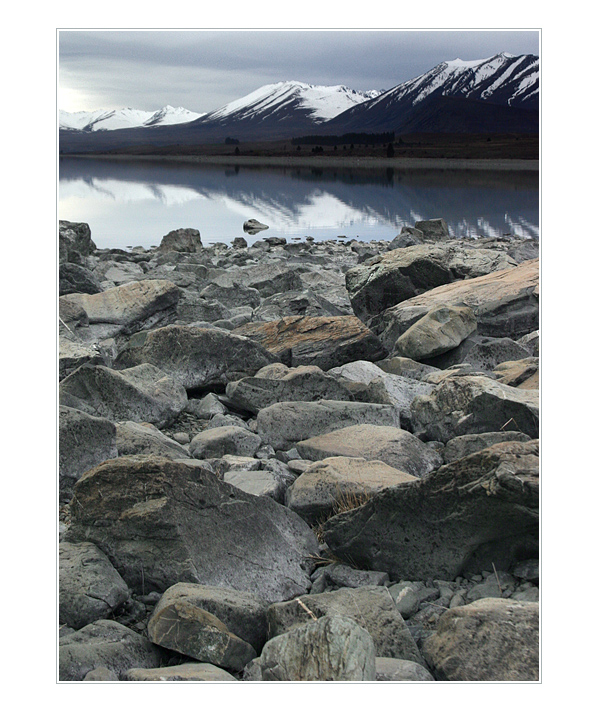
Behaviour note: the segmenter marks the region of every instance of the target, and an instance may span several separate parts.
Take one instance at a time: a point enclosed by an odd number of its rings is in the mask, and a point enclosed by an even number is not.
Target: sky
[[[356,90],[389,89],[421,74],[443,61],[458,58],[465,60],[484,59],[500,52],[539,55],[540,33],[535,30],[374,31],[370,30],[238,30],[121,30],[58,30],[58,108],[68,111],[88,111],[129,107],[152,112],[168,104],[197,112],[212,111],[267,84],[288,80],[295,80],[317,85],[344,85]]]

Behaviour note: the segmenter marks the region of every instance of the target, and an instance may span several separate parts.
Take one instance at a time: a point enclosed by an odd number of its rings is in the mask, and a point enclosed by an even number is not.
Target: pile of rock
[[[86,224],[60,222],[59,374],[60,680],[189,681],[510,681],[539,679],[539,516],[538,440],[539,428],[538,244],[513,237],[480,240],[450,239],[443,221],[424,221],[388,242],[256,240],[203,246],[198,230],[172,230],[157,249],[97,250]]]

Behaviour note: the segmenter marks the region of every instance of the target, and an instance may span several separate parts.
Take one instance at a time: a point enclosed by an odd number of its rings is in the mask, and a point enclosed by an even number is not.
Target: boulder
[[[351,618],[368,632],[373,639],[376,656],[387,656],[411,660],[419,663],[423,663],[416,644],[390,596],[386,587],[374,586],[366,586],[355,588],[343,588],[336,591],[305,595],[298,600],[273,604],[268,608],[267,613],[271,636],[278,636],[310,621],[311,617],[321,618],[336,615]]]
[[[180,289],[169,280],[140,280],[108,289],[98,294],[71,294],[59,298],[59,306],[62,311],[62,304],[66,304],[71,308],[83,309],[87,315],[89,327],[76,330],[81,337],[90,341],[100,338],[112,337],[118,334],[131,334],[138,331],[151,328],[170,321],[176,316],[176,305],[180,295]]]
[[[351,391],[332,376],[326,374],[318,366],[300,366],[292,369],[288,369],[284,375],[277,378],[268,376],[261,377],[259,371],[255,376],[229,383],[226,388],[227,397],[237,405],[250,412],[256,414],[261,410],[277,402],[286,402],[299,401],[308,402],[322,399],[338,401],[354,400]]]
[[[83,344],[73,339],[71,333],[67,336],[63,334],[59,334],[58,367],[58,377],[60,381],[85,363],[106,365],[105,360],[97,345]]]
[[[335,316],[340,316],[348,313],[342,311],[339,307],[325,297],[317,294],[311,289],[295,290],[283,293],[277,293],[264,299],[252,316],[254,320],[267,322],[281,319],[285,317],[306,316],[312,317]]]
[[[436,578],[454,580],[466,567],[470,571],[492,570],[493,566],[506,570],[528,552],[531,558],[538,549],[538,512],[539,490],[538,467],[538,440],[525,443],[512,442],[501,443],[444,466],[422,479],[383,490],[357,509],[335,516],[325,523],[323,536],[331,552],[339,558],[361,568],[388,572],[391,578],[421,580]]]
[[[464,340],[458,347],[430,359],[427,362],[441,369],[446,369],[458,364],[468,363],[475,371],[490,374],[496,366],[503,362],[523,359],[529,357],[528,351],[514,340],[507,337],[493,337],[473,335]]]
[[[230,309],[242,306],[248,306],[255,309],[261,305],[261,296],[257,289],[239,284],[232,285],[211,283],[201,290],[199,296],[207,300],[216,301]]]
[[[192,439],[189,447],[192,456],[199,459],[212,458],[217,458],[226,454],[233,455],[253,457],[261,444],[261,437],[245,428],[234,426],[223,426],[206,430],[199,433]]]
[[[245,221],[243,225],[243,230],[249,234],[253,235],[263,230],[267,230],[269,226],[268,226],[255,219],[250,219]]]
[[[85,542],[75,543],[60,542],[59,547],[59,622],[75,629],[79,629],[95,621],[108,618],[112,612],[129,599],[128,587],[104,553],[93,544]]]
[[[229,269],[219,275],[212,277],[211,282],[217,286],[233,288],[238,285],[257,290],[262,298],[266,298],[277,293],[282,293],[302,289],[302,284],[297,269],[291,269],[285,262],[277,261],[264,261],[259,264],[246,266],[235,269]]]
[[[99,281],[93,273],[83,266],[68,262],[59,264],[59,295],[63,295],[71,293],[80,293],[95,294],[102,291],[102,287]]]
[[[62,636],[59,640],[58,665],[59,671],[59,681],[82,681],[88,673],[100,668],[106,668],[120,679],[126,671],[132,668],[152,668],[160,666],[162,662],[162,651],[146,638],[117,622],[109,620],[99,620],[82,628],[78,631]]]
[[[297,449],[302,457],[309,460],[317,461],[336,456],[343,456],[351,458],[363,458],[369,461],[381,461],[396,469],[416,477],[421,477],[434,470],[442,464],[442,458],[436,450],[429,446],[407,431],[395,427],[367,424],[361,424],[344,428],[298,442]]]
[[[469,434],[452,439],[447,442],[443,451],[443,456],[445,463],[447,463],[461,459],[498,443],[515,441],[522,442],[530,441],[531,437],[518,431],[512,431],[507,430],[503,431],[476,434]]]
[[[277,361],[276,357],[254,341],[250,339],[218,329],[210,329],[188,325],[171,325],[162,328],[138,334],[131,338],[119,356],[118,366],[130,366],[147,362],[156,366],[175,379],[187,389],[199,388],[211,384],[225,384],[230,380],[238,379],[243,375],[252,375],[265,365]]]
[[[61,220],[59,223],[59,261],[61,264],[67,262],[81,264],[82,258],[91,255],[96,249],[96,244],[92,241],[90,228],[87,223],[79,223]]]
[[[133,668],[125,672],[122,678],[125,681],[149,682],[192,681],[217,682],[223,682],[230,683],[239,681],[232,674],[218,667],[208,663],[186,663],[177,665],[158,668],[147,669]]]
[[[78,482],[71,508],[72,524],[66,535],[67,541],[92,541],[105,552],[130,588],[136,592],[151,591],[163,592],[177,582],[189,582],[250,592],[270,602],[286,599],[305,593],[309,586],[310,558],[318,549],[316,538],[305,522],[294,513],[270,499],[251,496],[221,481],[218,476],[186,461],[173,461],[153,456],[131,456],[115,459],[87,472]]]
[[[256,653],[252,646],[228,630],[221,620],[195,604],[186,597],[178,596],[171,597],[168,590],[161,599],[148,622],[148,637],[150,641],[162,647],[190,657],[204,663],[210,663],[219,667],[235,671],[241,671],[247,663],[256,657]]]
[[[223,476],[223,481],[245,492],[256,496],[265,497],[270,497],[277,502],[284,503],[284,498],[286,485],[284,481],[277,477],[273,472],[260,470],[256,471],[247,471],[238,470],[226,472]]]
[[[384,311],[417,296],[458,280],[477,277],[515,266],[515,261],[501,252],[487,249],[468,248],[447,242],[436,244],[421,244],[389,251],[360,266],[352,268],[346,273],[346,286],[354,313],[372,328],[370,321]]]
[[[328,616],[304,625],[270,640],[266,643],[259,660],[259,680],[266,681],[375,681],[375,658],[374,645],[369,634],[352,619],[339,616]]]
[[[189,228],[181,228],[170,232],[162,238],[161,242],[158,248],[159,251],[164,252],[174,251],[179,252],[194,253],[202,250],[202,245],[200,233],[197,229]]]
[[[486,598],[465,606],[457,607],[445,612],[439,620],[437,630],[424,641],[424,655],[437,680],[448,681],[539,681],[539,607],[537,603],[523,602],[494,598]]]
[[[369,461],[362,458],[350,458],[338,456],[315,462],[302,473],[286,492],[286,505],[312,525],[324,520],[340,508],[349,508],[353,505],[360,504],[373,494],[387,487],[414,480],[415,477],[390,466],[380,461]]]
[[[539,357],[528,357],[512,361],[506,361],[499,364],[494,368],[493,372],[498,382],[523,389],[539,389]]]
[[[64,502],[70,499],[75,482],[88,470],[106,460],[117,457],[118,453],[116,439],[116,427],[110,420],[92,416],[80,410],[63,406],[59,406],[59,478],[60,500]]]
[[[277,403],[261,410],[257,416],[257,431],[263,442],[269,444],[276,450],[288,450],[298,442],[348,426],[359,424],[366,424],[400,426],[400,411],[391,405],[322,400],[314,402],[287,402]]]
[[[379,337],[384,345],[391,349],[399,337],[413,324],[433,309],[445,305],[465,304],[473,310],[477,320],[477,331],[480,336],[507,337],[516,340],[538,328],[539,318],[539,259],[524,262],[517,266],[445,284],[417,295],[376,314],[368,325]]]
[[[539,394],[537,390],[526,390],[504,385],[484,376],[472,376],[466,375],[445,377],[429,396],[416,397],[412,403],[412,417],[415,433],[421,434],[428,440],[440,441],[444,443],[458,436],[498,431],[508,428],[522,432],[533,438],[539,438]]]
[[[253,339],[290,366],[296,366],[309,364],[318,366],[324,371],[351,361],[362,359],[373,361],[384,358],[388,354],[373,333],[355,316],[337,316],[335,317],[286,317],[277,321],[262,323],[248,323],[237,328],[233,332]]]
[[[132,421],[116,422],[116,431],[118,455],[121,456],[142,454],[162,456],[168,458],[189,458],[189,450],[174,440],[165,435],[151,423],[137,423]]]
[[[84,364],[64,379],[59,385],[59,396],[60,404],[74,408],[94,416],[106,418],[112,421],[147,421],[161,427],[175,419],[185,408],[187,401],[187,395],[183,386],[152,364],[145,363],[119,371],[98,365]]]
[[[312,575],[313,583],[310,593],[311,595],[343,588],[355,588],[369,586],[387,586],[389,583],[388,573],[371,571],[359,570],[339,562],[334,562],[331,564],[317,569]]]
[[[424,238],[429,239],[437,239],[441,240],[448,239],[450,236],[448,226],[445,220],[440,218],[417,221],[416,220],[414,228],[422,233]]]
[[[183,602],[189,606],[206,612],[218,618],[231,633],[249,643],[257,652],[261,650],[268,637],[266,612],[268,607],[268,603],[253,594],[228,588],[210,586],[180,582],[172,586],[163,594],[152,615],[151,621],[154,629],[158,618],[164,619],[165,612],[175,604]]]
[[[397,356],[406,357],[417,361],[431,358],[455,348],[467,337],[476,330],[476,318],[473,311],[468,306],[453,306],[449,305],[436,308],[430,311],[405,331],[396,341],[393,352]]]

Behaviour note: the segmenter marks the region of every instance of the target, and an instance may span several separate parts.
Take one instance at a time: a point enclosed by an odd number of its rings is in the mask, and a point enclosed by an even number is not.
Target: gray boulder
[[[85,542],[77,543],[62,542],[59,546],[59,622],[78,630],[95,621],[108,618],[110,614],[129,598],[129,589],[104,553],[93,544]]]
[[[59,259],[60,264],[68,262],[79,264],[83,262],[82,258],[91,255],[96,249],[96,244],[92,241],[90,228],[87,223],[79,223],[61,220],[59,223]]]
[[[72,263],[61,263],[59,266],[59,295],[63,295],[71,293],[80,293],[95,294],[102,291],[102,287],[99,281],[92,272],[83,266]]]
[[[222,384],[245,375],[252,375],[265,365],[277,361],[276,357],[250,339],[218,329],[210,329],[188,325],[171,325],[162,328],[134,335],[119,356],[119,366],[130,366],[146,362],[154,365],[176,380],[187,389],[199,388],[208,384]]]
[[[375,681],[375,660],[374,645],[369,634],[353,620],[346,617],[330,616],[313,621],[270,640],[266,643],[259,660],[259,680],[267,681]]]
[[[192,456],[199,459],[216,458],[227,454],[233,455],[253,457],[262,443],[260,436],[244,428],[236,426],[223,426],[206,430],[199,433],[192,439],[189,447]]]
[[[407,681],[430,682],[435,680],[431,673],[422,665],[413,661],[406,660],[388,657],[376,657],[375,661],[376,665],[376,680],[388,682],[391,681]]]
[[[434,470],[442,464],[442,458],[437,451],[410,433],[397,427],[376,425],[366,423],[347,427],[301,441],[297,443],[297,448],[302,458],[317,461],[336,456],[343,456],[351,458],[363,458],[369,461],[381,461],[394,468],[416,477],[421,477]]]
[[[66,536],[69,542],[92,541],[106,553],[130,588],[139,593],[155,590],[161,593],[177,582],[189,582],[229,588],[252,593],[270,602],[289,598],[305,593],[309,587],[310,557],[318,551],[316,537],[300,517],[268,498],[254,497],[220,481],[217,475],[184,462],[148,456],[131,456],[112,460],[86,473],[77,483],[71,508],[72,524]]]
[[[92,416],[80,410],[63,406],[59,406],[59,478],[60,498],[63,502],[69,500],[75,483],[83,473],[102,462],[118,456],[115,425],[107,419]]]
[[[117,447],[119,456],[134,455],[156,455],[174,459],[189,457],[189,450],[174,440],[165,435],[151,423],[137,423],[132,421],[116,422]]]
[[[162,651],[146,638],[117,622],[109,620],[99,620],[73,633],[63,636],[59,640],[58,664],[60,681],[82,681],[88,673],[100,668],[106,668],[120,679],[130,668],[152,668],[160,666],[162,662]]]
[[[428,239],[438,239],[442,240],[450,237],[448,226],[445,220],[441,218],[436,218],[434,219],[428,219],[415,222],[415,229],[421,231],[424,237]]]
[[[443,456],[445,463],[455,461],[480,451],[497,443],[512,441],[526,442],[531,440],[530,436],[520,432],[506,430],[506,431],[482,433],[478,434],[468,434],[463,436],[459,436],[447,442],[443,451]]]
[[[163,237],[159,246],[158,250],[162,252],[174,251],[179,252],[194,253],[202,250],[202,245],[200,233],[197,229],[190,228],[182,229],[173,230]]]
[[[268,226],[255,219],[250,219],[245,221],[243,225],[243,230],[249,234],[253,235],[263,230],[267,230],[269,226]]]
[[[268,322],[291,316],[340,316],[348,313],[342,311],[337,305],[326,299],[326,296],[317,294],[312,289],[306,289],[301,291],[297,290],[283,293],[277,293],[264,299],[254,313],[253,320]]]
[[[335,377],[325,374],[318,366],[302,366],[291,369],[287,369],[285,374],[279,378],[261,377],[261,371],[252,377],[229,383],[226,388],[227,397],[237,405],[250,412],[256,414],[261,410],[275,403],[297,401],[309,402],[321,399],[340,401],[349,401],[353,399],[351,391],[340,383]]]
[[[84,364],[60,382],[59,391],[60,404],[78,409],[91,415],[108,419],[112,421],[147,421],[159,427],[166,425],[182,412],[187,402],[187,395],[183,386],[158,368],[150,364],[144,364],[119,371],[98,365]]]
[[[430,395],[417,397],[412,403],[412,416],[415,432],[423,434],[427,440],[446,442],[458,436],[497,431],[507,428],[515,429],[533,438],[539,438],[539,391],[520,389],[498,383],[494,380],[483,376],[467,376],[451,376],[441,381]]]
[[[352,619],[369,633],[374,643],[375,655],[408,659],[422,664],[422,658],[408,628],[385,587],[373,586],[365,586],[356,588],[343,588],[332,592],[304,595],[298,600],[273,604],[267,610],[271,636],[278,636],[310,621],[313,615],[317,618],[338,615]]]
[[[267,619],[266,612],[269,604],[257,596],[250,593],[227,588],[180,582],[170,587],[162,596],[152,616],[152,621],[158,617],[163,618],[166,610],[177,603],[184,603],[194,608],[202,610],[218,618],[230,632],[247,642],[259,653],[267,639]]]
[[[400,411],[391,405],[321,400],[314,402],[287,402],[277,403],[261,410],[257,416],[257,431],[263,442],[269,444],[276,450],[288,450],[298,442],[348,426],[358,424],[388,425],[396,427],[400,425]]]
[[[443,466],[425,478],[381,491],[357,509],[335,516],[325,523],[323,536],[329,548],[336,556],[361,568],[387,571],[391,578],[421,580],[436,578],[452,580],[464,571],[492,570],[493,566],[507,570],[521,557],[521,553],[538,551],[538,512],[539,490],[538,467],[538,440],[527,443],[501,443],[462,459]]]
[[[495,598],[487,598],[465,606],[453,608],[441,615],[436,631],[424,641],[424,655],[437,680],[452,681],[539,681],[539,607],[537,603],[521,602]]]
[[[217,682],[233,683],[239,682],[232,674],[212,664],[206,663],[186,663],[178,665],[147,669],[133,668],[125,672],[122,678],[125,681],[149,682],[190,681]]]

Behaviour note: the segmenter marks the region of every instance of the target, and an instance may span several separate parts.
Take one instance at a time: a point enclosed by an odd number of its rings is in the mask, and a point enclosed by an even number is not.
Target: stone
[[[428,440],[440,441],[444,443],[458,436],[480,433],[501,431],[506,428],[516,429],[534,439],[539,436],[539,390],[526,390],[504,385],[483,376],[467,376],[450,377],[443,380],[429,396],[417,396],[413,401],[411,407],[414,432],[422,435]]]
[[[376,363],[379,368],[387,373],[397,375],[404,376],[411,379],[417,380],[421,380],[427,375],[438,371],[438,368],[403,357],[394,356]]]
[[[355,588],[367,586],[386,586],[389,582],[388,574],[384,572],[380,572],[359,570],[335,561],[334,563],[318,569],[312,574],[313,584],[309,594],[315,594],[342,588]],[[321,583],[317,588],[317,582]]]
[[[150,641],[162,647],[190,657],[204,663],[210,663],[221,668],[237,671],[242,670],[248,662],[256,657],[256,653],[252,646],[228,630],[219,618],[198,606],[187,597],[171,595],[172,588],[165,593],[156,607],[148,623],[148,637]]]
[[[510,442],[497,444],[477,453],[439,468],[425,478],[383,490],[357,509],[338,515],[325,522],[323,536],[331,552],[341,560],[350,562],[357,567],[389,572],[390,578],[420,580],[432,578],[452,580],[466,571],[497,568],[507,570],[520,558],[522,552],[538,553],[539,487],[538,462],[538,440],[526,443]]]
[[[59,334],[58,371],[58,379],[60,381],[85,363],[106,365],[103,355],[97,345],[84,344],[77,341],[62,334]]]
[[[71,293],[78,293],[95,294],[102,291],[102,287],[99,281],[93,273],[83,266],[68,262],[59,264],[59,295],[63,295]]]
[[[476,318],[472,309],[466,306],[457,306],[449,305],[435,308],[422,317],[404,332],[397,340],[394,347],[393,354],[418,361],[428,359],[455,348],[468,336],[476,330]]]
[[[97,668],[90,671],[84,676],[83,681],[117,681],[119,680],[116,674],[103,666]]]
[[[361,424],[344,428],[297,442],[297,448],[302,458],[314,461],[318,461],[335,456],[343,456],[353,458],[363,458],[370,461],[381,461],[396,469],[417,477],[421,477],[434,470],[442,464],[442,458],[436,450],[421,441],[408,431],[395,427],[367,424]]]
[[[315,402],[288,402],[276,403],[258,412],[257,419],[257,430],[263,442],[271,445],[274,449],[286,450],[294,446],[298,442],[348,426],[359,424],[366,424],[400,426],[400,413],[395,407],[388,405],[339,401],[320,400]],[[313,461],[321,458],[312,458]],[[336,455],[346,455],[341,453]]]
[[[511,441],[526,442],[531,440],[531,437],[518,431],[507,431],[492,432],[476,434],[469,434],[451,439],[446,444],[443,451],[443,456],[445,463],[455,461],[482,450],[497,443]]]
[[[261,497],[270,497],[277,502],[284,503],[285,489],[285,484],[271,472],[267,471],[232,471],[224,473],[223,481],[247,493]]]
[[[137,423],[132,421],[116,422],[116,434],[118,455],[121,456],[142,454],[147,455],[155,455],[175,459],[177,458],[189,458],[189,450],[173,439],[169,438],[151,423]]]
[[[64,502],[70,500],[75,482],[88,470],[102,462],[118,456],[116,437],[116,427],[110,420],[92,416],[77,409],[59,406],[59,478],[60,500]]]
[[[120,679],[129,668],[151,668],[160,666],[162,662],[162,651],[145,637],[117,622],[109,620],[99,620],[82,628],[78,631],[62,636],[59,640],[58,665],[59,671],[59,681],[82,681],[89,672],[101,668],[107,669]]]
[[[372,494],[390,486],[414,480],[414,476],[396,469],[380,461],[369,461],[362,458],[332,457],[315,462],[300,475],[286,492],[285,500],[287,506],[312,525],[326,519],[338,509],[360,504]]]
[[[529,357],[518,360],[501,362],[494,368],[493,372],[498,382],[508,385],[524,389],[539,389],[539,361],[538,357]]]
[[[199,459],[214,458],[226,455],[233,455],[253,457],[261,444],[261,437],[245,428],[234,426],[224,426],[206,430],[199,433],[192,439],[189,448],[192,456]]]
[[[487,598],[462,607],[457,607],[446,612],[440,617],[437,629],[424,643],[424,655],[431,670],[437,680],[452,681],[539,681],[539,605],[531,602],[518,602],[495,598]]]
[[[298,516],[269,498],[254,497],[220,481],[217,475],[186,461],[174,461],[153,456],[128,456],[109,461],[89,471],[78,481],[71,507],[72,524],[65,536],[71,542],[84,541],[93,542],[106,554],[131,589],[140,594],[151,591],[163,592],[172,585],[182,581],[229,588],[252,593],[270,602],[294,597],[305,593],[310,585],[311,557],[319,550],[316,538],[306,523]]]
[[[239,681],[232,674],[210,663],[185,663],[177,665],[158,668],[148,669],[133,668],[125,672],[123,676],[123,681],[152,682],[194,681],[215,682],[223,682],[230,683]]]
[[[537,330],[525,335],[518,340],[518,343],[526,348],[533,357],[540,357],[540,336],[538,328]]]
[[[269,604],[252,593],[226,588],[180,582],[169,588],[162,596],[152,616],[152,621],[156,615],[163,619],[166,611],[178,602],[184,602],[191,607],[204,611],[218,618],[230,632],[247,642],[257,651],[261,650],[268,637],[267,609]]]
[[[505,337],[492,337],[475,335],[466,339],[456,348],[428,361],[443,370],[456,364],[467,363],[475,370],[485,373],[491,372],[500,364],[506,361],[520,360],[528,357],[528,351],[512,339]]]
[[[162,238],[161,242],[158,248],[159,251],[164,252],[174,251],[179,252],[194,253],[202,250],[202,245],[200,233],[197,229],[189,228],[184,229],[182,228],[170,232]]]
[[[430,682],[435,680],[429,671],[423,666],[413,661],[387,657],[376,657],[375,661],[376,669],[376,681],[407,681]]]
[[[313,365],[320,367],[324,371],[351,361],[362,359],[373,361],[387,357],[387,351],[371,331],[355,316],[335,316],[331,317],[285,317],[279,320],[263,323],[251,322],[233,330],[233,334],[239,334],[253,339],[290,366]]]
[[[263,230],[267,230],[269,226],[268,226],[255,219],[250,219],[245,221],[243,225],[243,230],[251,235],[253,235]]]
[[[187,403],[187,395],[183,386],[158,368],[148,363],[144,363],[121,371],[98,365],[84,364],[64,379],[59,385],[59,396],[60,404],[74,408],[94,416],[115,421],[147,421],[161,427],[171,422],[182,412]]]
[[[229,285],[224,285],[215,283],[211,283],[203,288],[199,294],[202,298],[218,302],[226,307],[230,309],[242,306],[249,306],[252,310],[259,307],[261,303],[261,297],[260,293],[257,289],[239,284]]]
[[[193,389],[215,384],[226,384],[228,380],[235,380],[247,375],[252,375],[265,365],[277,361],[276,357],[250,339],[218,329],[210,329],[188,325],[172,325],[135,335],[120,355],[119,366],[130,366],[146,362],[155,365],[180,383],[187,389]]]
[[[271,322],[285,317],[304,316],[314,317],[333,316],[340,316],[348,313],[341,310],[339,306],[330,301],[323,295],[317,294],[311,289],[295,290],[282,293],[277,293],[264,299],[254,312],[252,321]]]
[[[441,240],[450,238],[448,226],[445,220],[441,218],[435,218],[437,219],[432,219],[417,221],[415,223],[415,229],[421,231],[425,239],[437,239]]]
[[[89,327],[77,329],[77,333],[87,341],[93,341],[99,338],[106,338],[121,334],[131,334],[138,331],[151,328],[170,321],[174,318],[180,294],[179,288],[168,280],[140,280],[108,289],[98,294],[70,294],[59,298],[59,308],[63,305],[84,310],[87,315]]]
[[[297,290],[302,290],[303,286],[297,270],[289,267],[285,261],[269,261],[234,269],[228,269],[210,279],[213,284],[223,287],[234,288],[238,286],[256,289],[262,298],[267,298],[278,293],[284,293]]]
[[[538,328],[539,318],[539,259],[524,262],[517,266],[490,272],[479,276],[459,280],[430,289],[375,314],[369,325],[387,348],[391,349],[402,333],[423,316],[436,307],[447,305],[465,304],[473,310],[477,320],[477,333],[482,336],[507,337],[516,340]]]
[[[260,681],[374,681],[376,676],[374,645],[369,634],[351,619],[338,616],[332,616],[313,621],[270,640],[266,644],[259,659]]]
[[[209,393],[200,399],[189,399],[186,409],[186,412],[191,413],[199,419],[208,419],[217,414],[223,414],[226,412],[226,408],[215,393]]]
[[[96,244],[92,241],[90,228],[87,223],[79,223],[61,220],[59,223],[58,238],[59,236],[59,260],[60,264],[68,262],[81,264],[82,258],[93,254],[96,249]]]
[[[388,656],[407,659],[423,663],[416,644],[386,587],[380,586],[363,586],[356,588],[342,588],[335,591],[305,595],[297,600],[272,604],[267,610],[267,614],[271,636],[278,636],[310,621],[312,615],[318,618],[336,615],[350,618],[366,630],[373,639],[376,656]],[[309,613],[301,605],[302,604],[313,613]]]
[[[100,619],[107,619],[109,615],[129,598],[129,591],[127,585],[112,565],[106,555],[93,544],[84,542],[76,543],[60,542],[59,547],[59,622],[75,629],[79,629]]]
[[[317,366],[300,366],[289,370],[280,378],[261,377],[257,375],[227,384],[226,391],[227,397],[237,405],[250,412],[256,414],[262,409],[278,402],[305,401],[312,401],[323,399],[338,401],[347,400],[352,400],[352,394],[350,390],[341,384],[333,377],[326,374]]]

